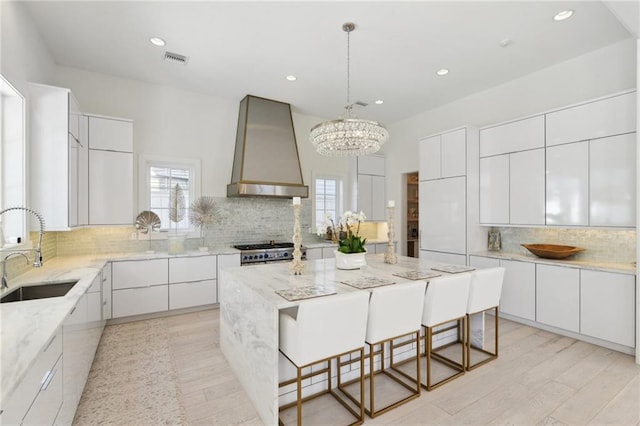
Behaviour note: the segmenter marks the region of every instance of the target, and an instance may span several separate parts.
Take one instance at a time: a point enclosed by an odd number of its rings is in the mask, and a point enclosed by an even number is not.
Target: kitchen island
[[[393,265],[383,263],[383,254],[367,255],[367,266],[357,270],[336,270],[334,259],[323,259],[306,262],[307,272],[302,275],[290,275],[288,263],[279,262],[268,264],[230,268],[221,270],[220,289],[220,343],[222,351],[265,424],[274,425],[278,423],[278,399],[279,365],[278,350],[279,310],[295,306],[305,301],[289,301],[277,294],[276,291],[313,286],[323,291],[341,294],[360,290],[341,283],[365,277],[373,277],[394,282],[398,284],[409,280],[393,275],[417,270],[426,271],[433,267],[442,267],[442,263],[421,259],[398,256],[398,263]],[[473,323],[474,341],[482,338],[482,321]]]

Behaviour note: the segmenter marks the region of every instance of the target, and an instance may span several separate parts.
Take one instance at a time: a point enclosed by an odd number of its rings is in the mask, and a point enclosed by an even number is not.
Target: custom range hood
[[[290,104],[253,96],[247,95],[240,104],[234,159],[231,182],[227,187],[227,197],[276,197],[281,198],[308,197],[308,186],[304,186],[294,130]]]

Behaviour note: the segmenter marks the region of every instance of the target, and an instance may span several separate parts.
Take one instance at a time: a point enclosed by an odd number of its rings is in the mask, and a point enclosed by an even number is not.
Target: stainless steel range
[[[272,241],[267,243],[247,244],[234,245],[233,247],[241,251],[241,265],[279,261],[284,261],[293,259],[293,255],[294,247],[293,243],[277,243]],[[302,259],[306,259],[306,251],[305,247],[301,247]]]

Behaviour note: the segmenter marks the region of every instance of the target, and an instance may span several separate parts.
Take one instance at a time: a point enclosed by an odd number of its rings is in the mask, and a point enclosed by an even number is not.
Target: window
[[[316,227],[317,231],[322,231],[325,225],[325,216],[330,216],[334,223],[339,219],[339,211],[341,204],[341,179],[334,177],[328,177],[316,177],[314,190],[315,194],[315,205],[314,210]]]
[[[140,169],[144,174],[144,178],[139,180],[145,184],[141,191],[141,210],[151,210],[158,215],[161,221],[161,230],[178,230],[187,231],[190,227],[188,209],[193,200],[199,196],[199,180],[200,162],[196,160],[166,160],[143,157]],[[185,208],[183,218],[177,223],[170,221],[170,211],[172,196],[177,190],[180,194]]]

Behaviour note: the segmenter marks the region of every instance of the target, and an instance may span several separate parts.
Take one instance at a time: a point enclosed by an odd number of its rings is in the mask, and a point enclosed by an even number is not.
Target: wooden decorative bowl
[[[550,244],[520,244],[535,255],[542,258],[555,259],[563,259],[585,250],[584,248],[570,246]]]

